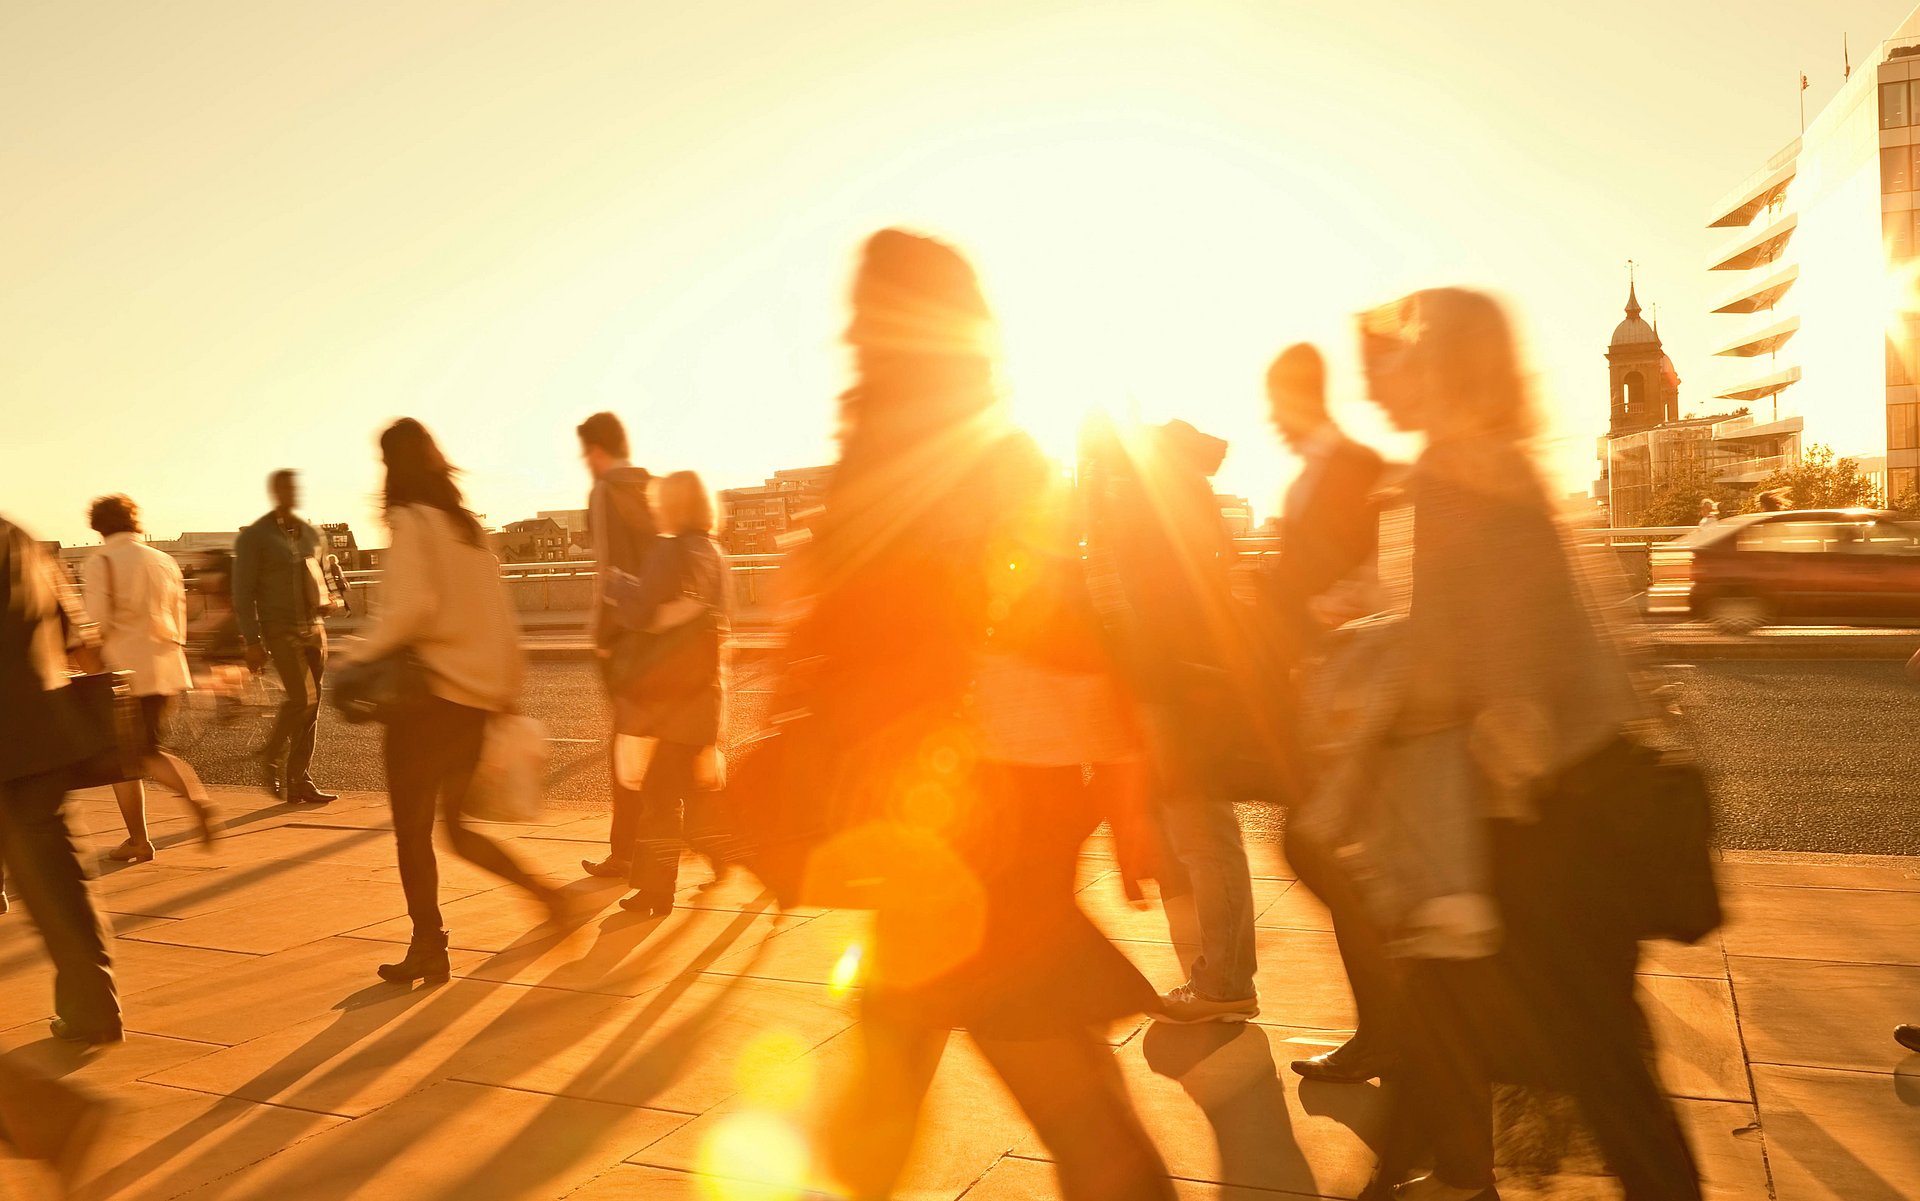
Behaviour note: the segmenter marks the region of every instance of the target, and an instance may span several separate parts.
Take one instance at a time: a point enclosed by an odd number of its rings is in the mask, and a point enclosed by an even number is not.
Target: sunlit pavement
[[[221,795],[232,833],[210,854],[191,844],[184,819],[156,797],[156,862],[104,869],[97,891],[117,928],[116,960],[130,1033],[126,1046],[86,1059],[46,1036],[51,975],[22,910],[0,919],[0,1048],[106,1095],[119,1110],[78,1195],[93,1198],[540,1198],[772,1201],[825,1185],[813,1153],[820,1113],[851,1071],[855,1010],[846,979],[865,925],[858,913],[776,913],[744,876],[707,891],[697,867],[670,918],[641,921],[614,906],[621,888],[579,879],[578,860],[600,853],[605,818],[557,810],[545,824],[491,827],[525,861],[572,888],[596,913],[571,935],[537,928],[533,905],[463,863],[443,859],[443,901],[454,948],[452,983],[409,990],[377,981],[374,964],[396,957],[407,933],[382,795],[356,792],[325,808],[292,810],[239,792]],[[1892,1042],[1891,1028],[1920,1014],[1920,859],[1739,855],[1725,865],[1733,923],[1707,946],[1649,948],[1641,978],[1662,1050],[1662,1072],[1685,1117],[1716,1199],[1910,1197],[1920,1171],[1920,1060]],[[1269,843],[1255,844],[1262,1016],[1250,1026],[1155,1027],[1138,1020],[1111,1031],[1124,1077],[1187,1198],[1352,1197],[1365,1181],[1380,1120],[1378,1088],[1301,1084],[1284,1063],[1339,1041],[1353,1014],[1321,908],[1295,885]],[[1046,1155],[964,1038],[956,1038],[938,1077],[903,1196],[998,1201],[1054,1196]],[[1181,955],[1158,908],[1129,908],[1098,840],[1082,859],[1082,902],[1161,987],[1179,981]],[[1524,1123],[1505,1136],[1506,1196],[1613,1196],[1585,1151],[1549,1167],[1523,1154]],[[92,792],[74,804],[96,854],[121,837],[110,797]],[[30,1165],[0,1158],[0,1197],[29,1201],[54,1195]]]

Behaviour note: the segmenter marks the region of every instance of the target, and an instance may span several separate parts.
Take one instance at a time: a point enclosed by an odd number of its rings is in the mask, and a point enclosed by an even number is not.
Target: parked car
[[[1887,510],[1847,509],[1744,514],[1702,527],[1674,541],[1651,548],[1648,611],[1653,614],[1683,614],[1711,621],[1725,629],[1744,631],[1779,623],[1920,624],[1920,525]]]

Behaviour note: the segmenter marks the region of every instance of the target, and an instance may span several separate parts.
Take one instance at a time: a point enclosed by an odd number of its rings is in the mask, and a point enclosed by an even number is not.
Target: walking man
[[[1290,667],[1312,653],[1327,629],[1374,610],[1366,596],[1378,550],[1378,508],[1373,496],[1384,467],[1377,453],[1347,438],[1327,414],[1324,362],[1314,347],[1300,343],[1284,350],[1270,367],[1266,381],[1271,418],[1283,442],[1302,460],[1301,470],[1285,496],[1280,554],[1275,569],[1261,580],[1262,606],[1274,629],[1282,663]],[[1297,1075],[1321,1081],[1356,1084],[1382,1074],[1392,1064],[1396,983],[1380,937],[1344,869],[1324,848],[1297,835],[1299,824],[1290,821],[1283,848],[1300,881],[1330,909],[1338,948],[1355,998],[1358,1015],[1354,1037],[1336,1049],[1290,1064]]]
[[[274,727],[257,755],[263,788],[290,803],[318,804],[338,799],[316,787],[311,774],[327,648],[323,618],[332,606],[318,559],[319,536],[312,526],[296,515],[298,491],[295,471],[275,471],[267,481],[275,508],[242,531],[236,543],[232,598],[249,668],[258,674],[271,661],[285,691]]]
[[[618,683],[613,672],[616,646],[622,638],[646,637],[643,632],[626,630],[615,617],[608,580],[613,571],[639,576],[657,530],[648,499],[649,472],[631,464],[627,434],[619,418],[609,411],[592,414],[576,428],[583,460],[593,479],[588,508],[589,529],[595,560],[594,587],[588,627],[609,695],[610,709],[616,709]],[[638,836],[641,811],[640,791],[623,786],[610,753],[609,787],[612,804],[608,854],[601,861],[582,860],[582,869],[595,876],[624,879],[629,875],[632,849]]]

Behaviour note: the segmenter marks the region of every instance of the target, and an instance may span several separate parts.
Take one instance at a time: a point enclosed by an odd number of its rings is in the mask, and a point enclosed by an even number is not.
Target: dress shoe
[[[620,906],[629,911],[656,917],[664,917],[673,910],[673,898],[671,893],[663,897],[637,892],[619,901]]]
[[[151,841],[139,841],[129,838],[112,850],[106,853],[106,857],[115,861],[134,864],[151,861],[155,856],[155,849]]]
[[[1189,983],[1174,988],[1161,997],[1159,1010],[1150,1016],[1157,1022],[1172,1024],[1195,1024],[1207,1022],[1246,1022],[1260,1013],[1257,996],[1234,1000],[1216,1000],[1203,996]]]
[[[603,861],[582,860],[581,865],[583,870],[590,875],[603,878],[626,878],[630,872],[630,861],[616,859],[610,856]]]
[[[441,930],[424,937],[416,935],[402,960],[396,963],[379,965],[376,972],[385,980],[395,983],[411,983],[416,980],[422,980],[429,984],[445,983],[450,977],[450,964],[448,952],[448,931]]]
[[[1351,1040],[1342,1046],[1321,1054],[1291,1062],[1290,1069],[1305,1079],[1328,1083],[1363,1083],[1383,1075],[1393,1067],[1392,1057],[1356,1040]]]
[[[103,1046],[124,1042],[124,1031],[118,1026],[97,1030],[86,1030],[74,1025],[64,1018],[54,1018],[48,1029],[54,1037],[67,1042],[87,1046]]]
[[[1894,1033],[1895,1040],[1903,1047],[1916,1053],[1920,1053],[1920,1026],[1904,1024],[1897,1027]],[[4,912],[4,908],[0,906],[0,912]]]
[[[337,794],[325,792],[309,784],[293,791],[287,798],[289,802],[300,804],[326,804],[338,799]]]

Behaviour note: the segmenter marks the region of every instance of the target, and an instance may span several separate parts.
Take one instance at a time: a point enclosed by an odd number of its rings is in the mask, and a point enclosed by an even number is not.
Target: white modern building
[[[1780,150],[1715,207],[1708,225],[1733,231],[1709,266],[1728,281],[1715,312],[1726,315],[1726,338],[1715,353],[1751,361],[1751,370],[1719,398],[1751,409],[1761,423],[1802,417],[1806,443],[1823,443],[1858,460],[1894,500],[1920,490],[1920,393],[1913,352],[1920,334],[1920,256],[1920,16],[1919,9],[1856,66],[1836,96],[1808,122],[1804,134]]]

